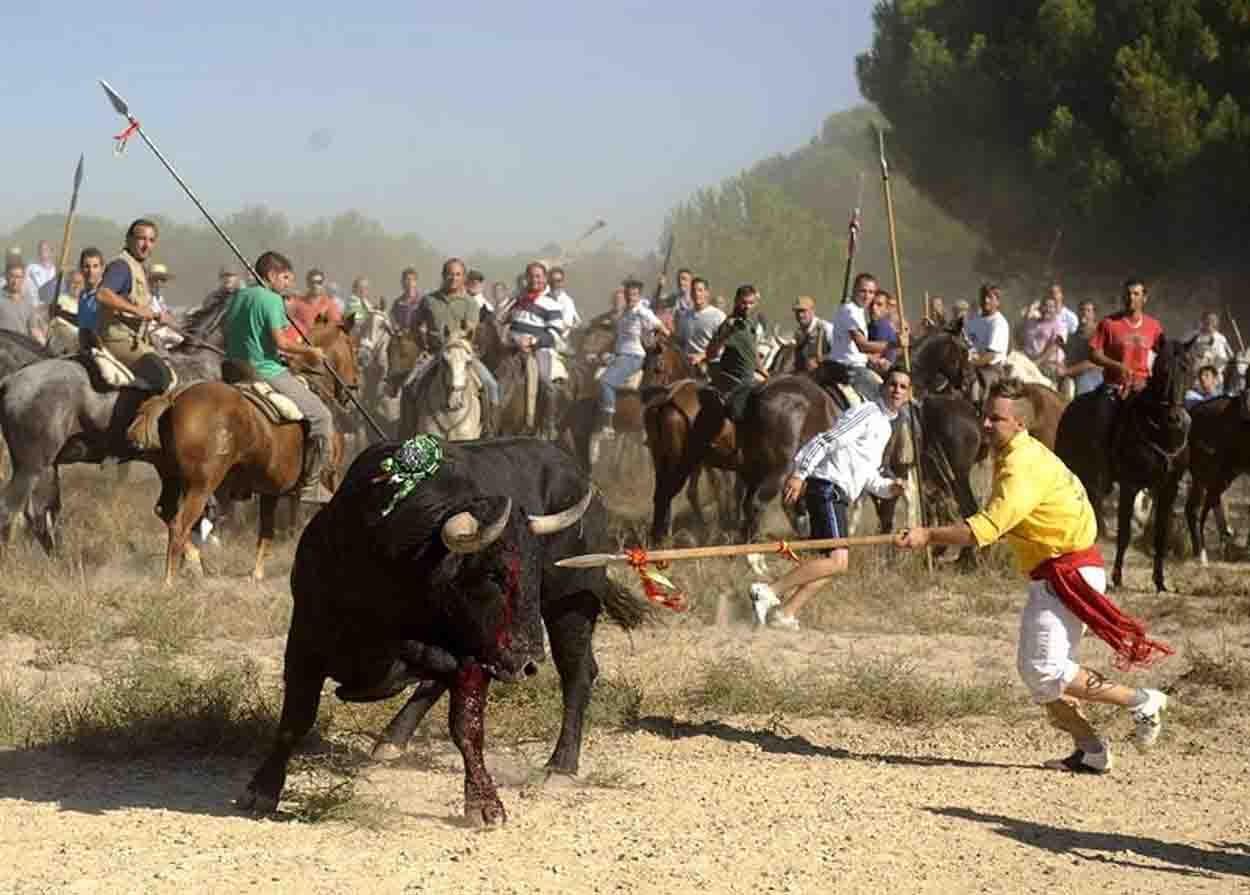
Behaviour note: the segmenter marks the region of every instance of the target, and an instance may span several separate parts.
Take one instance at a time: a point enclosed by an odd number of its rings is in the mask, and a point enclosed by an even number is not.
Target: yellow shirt
[[[1018,566],[1026,574],[1040,563],[1055,557],[1088,548],[1095,542],[1097,531],[1093,508],[1079,479],[1045,446],[1025,432],[1019,432],[995,459],[992,494],[985,509],[966,519],[978,546],[984,547],[1005,537],[1015,554]]]

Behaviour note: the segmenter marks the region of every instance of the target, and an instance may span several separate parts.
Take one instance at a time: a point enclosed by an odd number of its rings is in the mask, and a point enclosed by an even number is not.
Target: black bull
[[[625,627],[636,627],[645,618],[646,605],[609,581],[603,569],[557,569],[553,562],[606,545],[606,510],[591,494],[589,478],[557,446],[531,438],[445,444],[443,465],[387,516],[381,515],[393,489],[377,482],[380,462],[394,451],[395,444],[379,444],[360,454],[334,498],[312,520],[301,538],[291,576],[294,609],[285,655],[285,694],[275,747],[251,781],[242,806],[271,811],[281,794],[291,750],[313,725],[325,678],[337,679],[346,690],[367,691],[388,675],[399,655],[418,667],[424,680],[385,731],[374,755],[401,752],[423,715],[450,689],[449,733],[465,758],[465,815],[491,824],[503,821],[506,815],[482,759],[484,711],[490,677],[514,681],[530,674],[544,653],[540,618],[546,626],[564,697],[562,727],[547,770],[570,775],[578,772],[584,715],[598,670],[592,651],[592,634],[601,608]]]

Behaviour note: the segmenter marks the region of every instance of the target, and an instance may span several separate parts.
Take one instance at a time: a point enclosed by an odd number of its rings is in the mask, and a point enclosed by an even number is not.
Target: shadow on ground
[[[1250,845],[1243,843],[1216,842],[1211,849],[1134,835],[1077,830],[957,807],[927,808],[933,814],[996,826],[993,831],[1018,842],[1061,855],[1136,869],[1212,878],[1224,875],[1250,877]],[[1126,859],[1126,853],[1170,865],[1165,866]]]
[[[641,718],[628,727],[633,730],[640,730],[671,739],[683,739],[697,737],[709,737],[733,743],[749,743],[770,754],[812,756],[904,766],[1019,769],[1037,769],[1037,765],[1028,765],[970,760],[944,756],[902,755],[868,752],[855,752],[842,748],[815,744],[801,735],[783,735],[766,729],[755,730],[736,727],[720,721],[678,722],[669,717],[650,716]]]

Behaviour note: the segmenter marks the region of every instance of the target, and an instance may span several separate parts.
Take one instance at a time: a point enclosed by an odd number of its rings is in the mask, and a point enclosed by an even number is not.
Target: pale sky
[[[711,186],[773,153],[794,151],[816,134],[826,115],[860,103],[852,59],[871,43],[871,0],[826,3],[652,2],[618,4],[462,2],[437,11],[425,3],[223,2],[208,4],[134,2],[106,7],[74,0],[52,7],[14,0],[0,12],[6,50],[0,92],[8,126],[0,158],[8,188],[0,209],[0,230],[12,229],[39,211],[64,211],[78,154],[86,153],[86,176],[79,211],[124,221],[150,211],[198,224],[198,213],[137,137],[122,158],[113,157],[111,138],[125,127],[96,83],[102,77],[120,92],[149,135],[215,215],[225,216],[247,205],[266,204],[300,223],[355,208],[381,221],[391,232],[413,231],[449,253],[522,250],[550,240],[570,240],[599,216],[609,221],[605,233],[640,251],[655,246],[667,210],[700,187]]]

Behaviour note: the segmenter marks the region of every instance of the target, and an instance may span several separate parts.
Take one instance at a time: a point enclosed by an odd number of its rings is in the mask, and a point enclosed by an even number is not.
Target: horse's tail
[[[140,405],[133,420],[127,429],[126,435],[129,443],[141,452],[155,452],[162,448],[160,429],[160,422],[166,411],[170,409],[182,389],[175,389],[148,399]]]

